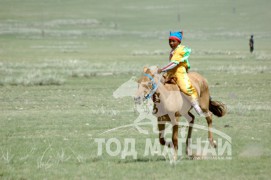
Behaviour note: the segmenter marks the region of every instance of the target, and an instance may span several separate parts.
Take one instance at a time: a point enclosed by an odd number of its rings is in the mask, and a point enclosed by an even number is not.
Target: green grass
[[[115,0],[107,2],[79,0],[54,1],[28,0],[0,0],[0,140],[0,179],[219,179],[270,179],[271,146],[270,101],[271,76],[270,19],[270,0],[227,1],[223,0],[215,3],[211,1],[175,1],[133,1]],[[167,43],[168,31],[184,29],[184,44],[193,48],[190,62],[193,70],[205,76],[208,80],[213,98],[225,102],[229,111],[224,118],[214,118],[213,123],[216,129],[225,133],[232,138],[232,160],[191,160],[184,158],[174,166],[160,156],[144,156],[145,140],[149,138],[154,139],[158,137],[155,133],[148,135],[141,134],[131,127],[101,135],[106,130],[133,123],[137,116],[133,111],[133,100],[128,97],[120,99],[113,98],[113,92],[122,84],[133,76],[140,77],[144,66],[156,65],[161,66],[167,63],[169,47]],[[105,150],[102,156],[97,156],[97,145],[95,138],[109,139],[115,137],[120,139],[123,146],[124,138],[134,138],[136,142],[137,159],[108,156]],[[248,39],[252,32],[255,36],[255,54],[248,53]],[[207,132],[195,131],[193,137],[207,138]],[[206,125],[205,120],[197,118],[196,123],[200,125]]]

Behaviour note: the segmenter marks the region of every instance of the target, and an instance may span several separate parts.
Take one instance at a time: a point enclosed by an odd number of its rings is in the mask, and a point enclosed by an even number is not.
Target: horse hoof
[[[216,148],[217,146],[217,144],[215,140],[211,139],[209,139],[209,144],[210,142],[211,147]]]
[[[177,160],[177,154],[174,154],[173,161],[176,162]]]
[[[215,140],[212,141],[212,146],[213,148],[217,148],[217,144]]]

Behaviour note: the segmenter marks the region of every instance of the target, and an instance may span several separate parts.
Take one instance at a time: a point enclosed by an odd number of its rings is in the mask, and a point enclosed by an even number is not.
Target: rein
[[[147,77],[151,80],[152,86],[151,90],[145,97],[146,100],[152,97],[153,95],[156,91],[158,87],[158,84],[155,83],[154,78],[150,75],[146,73],[143,75]],[[160,80],[162,76],[163,75],[161,75],[158,81],[159,83],[160,81]]]

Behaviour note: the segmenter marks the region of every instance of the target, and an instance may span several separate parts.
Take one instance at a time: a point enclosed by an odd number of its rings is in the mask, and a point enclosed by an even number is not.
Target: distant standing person
[[[250,51],[252,54],[254,50],[254,41],[253,36],[252,34],[249,41]]]

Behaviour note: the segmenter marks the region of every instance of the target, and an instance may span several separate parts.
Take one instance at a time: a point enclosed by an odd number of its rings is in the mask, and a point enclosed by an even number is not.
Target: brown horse
[[[178,159],[177,158],[178,142],[178,122],[180,116],[183,116],[188,120],[189,124],[188,133],[186,141],[186,154],[191,151],[189,147],[195,117],[190,111],[192,107],[191,103],[186,95],[180,92],[178,86],[173,83],[166,83],[165,78],[161,75],[157,74],[158,67],[152,67],[148,68],[144,67],[144,75],[138,81],[139,85],[134,99],[136,103],[140,104],[146,99],[151,97],[154,103],[154,107],[153,114],[157,117],[158,121],[159,139],[161,145],[166,145],[169,147],[174,147],[174,160]],[[216,148],[216,143],[213,138],[212,131],[212,114],[221,117],[226,114],[226,106],[220,102],[211,100],[207,81],[199,74],[195,72],[190,72],[188,74],[192,84],[196,89],[199,95],[199,102],[200,106],[205,114],[208,126],[208,138],[211,146]],[[165,130],[165,126],[166,122],[171,123],[172,125],[172,143],[166,142],[164,136]]]

